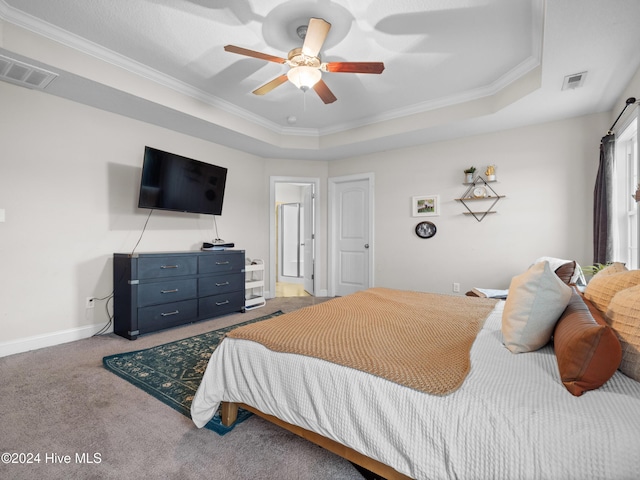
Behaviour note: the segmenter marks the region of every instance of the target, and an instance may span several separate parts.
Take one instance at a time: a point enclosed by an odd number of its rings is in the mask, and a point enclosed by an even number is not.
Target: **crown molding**
[[[7,4],[4,0],[0,0],[0,18],[48,39],[69,47],[134,74],[171,89],[183,95],[190,97],[275,132],[282,133],[282,127],[270,121],[215,96],[194,87],[143,64],[58,27],[16,9]]]

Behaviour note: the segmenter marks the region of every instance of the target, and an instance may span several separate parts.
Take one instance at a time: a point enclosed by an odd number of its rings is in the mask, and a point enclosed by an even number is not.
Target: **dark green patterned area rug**
[[[210,357],[226,333],[240,326],[261,321],[281,315],[283,311],[278,311],[271,314],[241,323],[177,341],[142,350],[108,356],[103,358],[103,364],[107,369],[158,399],[181,413],[190,418],[191,403],[207,366]],[[222,424],[219,412],[213,417],[205,427],[223,435],[251,416],[250,412],[241,409],[234,425],[227,427]]]

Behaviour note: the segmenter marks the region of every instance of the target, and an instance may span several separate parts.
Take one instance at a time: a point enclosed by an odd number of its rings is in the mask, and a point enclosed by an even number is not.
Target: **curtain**
[[[594,264],[597,263],[605,264],[613,260],[612,215],[612,197],[615,144],[615,135],[611,132],[601,139],[599,167],[594,190],[594,202],[593,213],[594,217],[593,234]]]

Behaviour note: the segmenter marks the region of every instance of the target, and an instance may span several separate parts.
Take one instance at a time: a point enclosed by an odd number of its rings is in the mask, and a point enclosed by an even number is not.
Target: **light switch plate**
[[[3,222],[5,222],[5,209],[0,209],[0,223]]]

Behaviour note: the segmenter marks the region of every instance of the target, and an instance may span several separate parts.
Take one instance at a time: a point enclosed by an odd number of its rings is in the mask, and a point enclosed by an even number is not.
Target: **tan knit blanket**
[[[470,369],[470,349],[485,320],[497,301],[492,299],[453,296],[379,288],[372,288],[260,322],[237,328],[226,335],[231,338],[251,340],[262,344],[273,351],[299,354],[318,358],[373,374],[405,386],[431,394],[444,395],[456,390],[462,384]]]

